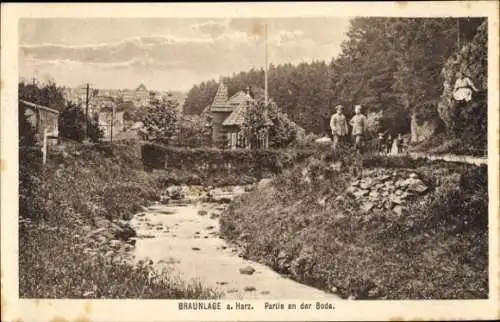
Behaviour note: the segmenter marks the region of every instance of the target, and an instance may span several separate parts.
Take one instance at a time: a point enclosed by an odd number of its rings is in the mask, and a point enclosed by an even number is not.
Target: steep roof
[[[239,91],[230,98],[229,97],[228,103],[233,106],[237,106],[241,104],[241,103],[245,103],[248,101],[252,100],[252,99],[249,94],[248,94],[243,91]]]
[[[225,83],[221,82],[215,96],[212,104],[212,108],[225,108],[229,107],[227,103],[228,99],[228,92],[227,87],[223,84]]]
[[[222,124],[224,126],[239,126],[243,125],[245,117],[246,108],[248,107],[250,102],[253,101],[250,97],[250,100],[248,100],[244,101],[237,105],[235,109],[233,111],[226,119]],[[270,126],[274,123],[269,119],[267,109],[263,111],[264,115],[263,115],[265,122],[266,126]]]
[[[240,104],[236,106],[236,107],[230,115],[226,118],[222,124],[224,126],[239,126],[243,124],[244,122],[244,118],[247,105],[246,103],[240,103]]]

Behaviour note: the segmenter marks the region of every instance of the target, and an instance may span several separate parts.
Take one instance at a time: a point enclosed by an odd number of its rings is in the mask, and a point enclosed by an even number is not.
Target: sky
[[[35,77],[42,81],[54,80],[60,86],[76,87],[88,82],[95,88],[135,88],[142,82],[148,89],[186,91],[197,83],[253,68],[264,67],[264,32],[259,27],[262,20],[247,18],[230,19],[126,18],[95,18],[91,19],[69,18],[44,18],[40,19],[21,19],[19,25],[19,67],[21,79],[29,80]],[[309,62],[315,60],[330,60],[338,54],[348,26],[348,18],[289,18],[267,19],[269,63],[275,64]]]

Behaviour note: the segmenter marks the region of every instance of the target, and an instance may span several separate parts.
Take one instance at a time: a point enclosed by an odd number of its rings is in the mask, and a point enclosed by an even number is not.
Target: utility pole
[[[268,101],[268,34],[267,27],[268,29],[267,22],[264,25],[264,32],[265,52],[265,98],[265,103],[267,107]]]
[[[110,137],[110,143],[114,142],[113,141],[113,134],[114,118],[115,110],[115,106],[114,104],[112,105],[111,120]]]
[[[85,123],[86,135],[86,139],[90,138],[89,137],[88,121],[88,117],[89,99],[89,90],[90,86],[89,83],[87,83],[86,88],[86,102],[85,119]]]

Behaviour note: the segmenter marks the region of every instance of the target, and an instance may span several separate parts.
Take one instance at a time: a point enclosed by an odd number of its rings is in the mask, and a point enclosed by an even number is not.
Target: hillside
[[[19,292],[21,298],[177,298],[218,298],[217,293],[196,283],[185,283],[178,280],[170,269],[159,273],[148,263],[134,264],[126,254],[134,245],[131,239],[137,233],[125,222],[136,212],[149,203],[159,199],[158,177],[144,171],[140,159],[140,149],[134,146],[86,145],[68,143],[51,152],[48,158],[49,162],[42,172],[39,151],[23,147],[20,154],[19,209]]]
[[[234,201],[221,218],[221,232],[223,237],[241,246],[244,258],[267,264],[278,272],[300,282],[338,294],[345,298],[364,299],[468,299],[488,297],[488,209],[487,168],[441,162],[415,161],[404,158],[363,160],[364,170],[357,175],[350,174],[350,159],[327,156],[314,157],[275,178],[271,183]],[[333,168],[328,164],[333,160],[343,160],[344,168]]]
[[[487,62],[486,21],[480,18],[460,19],[459,23],[462,48],[459,54],[459,62],[451,64],[450,59],[457,51],[457,19],[417,18],[410,19],[394,18],[356,18],[351,20],[347,39],[342,46],[342,53],[329,61],[315,61],[296,65],[285,64],[269,66],[269,94],[275,101],[282,112],[307,131],[322,135],[328,133],[328,120],[336,104],[344,104],[346,116],[351,117],[354,104],[361,104],[366,114],[374,113],[381,116],[380,132],[386,131],[392,134],[412,132],[412,141],[416,143],[432,138],[436,132],[442,132],[444,142],[454,139],[447,114],[446,91],[444,84],[453,84],[454,73],[458,67],[474,71],[471,77],[479,86],[486,77]],[[199,114],[212,101],[218,86],[216,80],[210,80],[194,86],[187,94],[183,109],[186,114]],[[234,75],[228,79],[229,95],[248,86],[263,87],[264,73],[262,69],[252,69]],[[486,115],[477,112],[482,108],[471,106],[466,118],[471,125],[468,129],[485,134],[482,124],[486,123]],[[464,140],[475,135],[469,131],[457,139]]]

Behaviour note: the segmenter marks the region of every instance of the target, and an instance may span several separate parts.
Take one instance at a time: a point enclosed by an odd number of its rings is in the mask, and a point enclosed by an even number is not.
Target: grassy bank
[[[409,150],[412,152],[421,152],[436,155],[452,154],[461,155],[469,155],[478,157],[482,157],[486,155],[487,147],[482,148],[480,147],[485,145],[477,144],[475,145],[458,138],[451,138],[444,133],[440,133],[435,135],[429,139],[423,142],[410,146]]]
[[[67,145],[64,150],[51,152],[47,166],[42,169],[37,152],[24,150],[20,152],[20,189],[19,284],[20,296],[24,298],[213,298],[219,295],[199,284],[188,284],[177,279],[174,272],[168,271],[160,273],[154,271],[149,262],[134,266],[116,250],[116,246],[103,239],[98,243],[87,236],[95,230],[99,222],[117,222],[121,219],[127,219],[144,205],[159,198],[159,173],[146,173],[142,168],[139,146]],[[125,248],[133,246],[122,244]]]
[[[381,175],[390,175],[394,171],[407,174],[416,173],[430,188],[428,193],[408,203],[400,216],[387,208],[363,212],[359,201],[344,192],[354,178],[348,171],[336,172],[321,158],[313,158],[279,176],[270,185],[243,196],[231,204],[229,210],[221,217],[221,233],[226,238],[242,246],[246,257],[268,265],[277,271],[301,282],[334,292],[344,297],[352,296],[358,299],[457,299],[488,298],[487,219],[488,212],[487,169],[483,167],[399,158],[375,158],[363,161],[366,168]],[[309,173],[306,181],[304,173]]]

